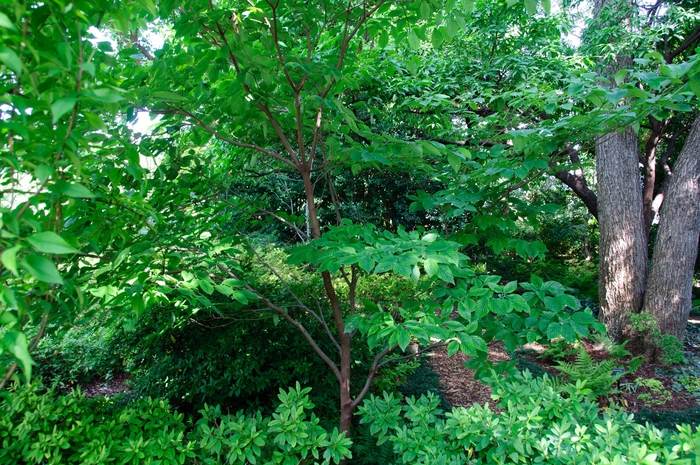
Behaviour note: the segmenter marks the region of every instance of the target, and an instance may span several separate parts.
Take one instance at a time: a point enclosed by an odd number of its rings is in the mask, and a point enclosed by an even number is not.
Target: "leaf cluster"
[[[635,423],[632,416],[613,409],[602,412],[589,396],[590,392],[580,380],[576,385],[556,383],[551,377],[534,378],[526,372],[508,380],[498,376],[491,379],[491,386],[502,413],[496,413],[487,405],[468,408],[454,408],[442,418],[436,414],[437,399],[432,396],[410,399],[405,405],[388,393],[382,397],[372,396],[361,407],[362,420],[380,440],[392,444],[395,463],[441,463],[445,464],[516,463],[548,463],[552,464],[605,463],[684,463],[696,456],[700,432],[687,425],[679,426],[676,434]]]

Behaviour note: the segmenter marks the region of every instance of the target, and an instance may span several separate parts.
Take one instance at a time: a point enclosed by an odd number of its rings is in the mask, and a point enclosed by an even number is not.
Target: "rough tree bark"
[[[598,186],[598,214],[600,234],[600,264],[599,268],[600,276],[599,294],[600,304],[600,317],[607,327],[609,336],[617,341],[629,339],[631,335],[628,312],[637,313],[642,309],[647,275],[647,243],[642,212],[642,198],[639,171],[638,138],[630,128],[620,133],[611,133],[599,138],[596,147],[596,170]]]
[[[700,117],[698,117],[674,166],[673,173],[661,210],[661,216],[643,310],[653,315],[662,334],[670,334],[682,341],[692,304],[692,289],[694,266],[698,250],[698,236],[700,229]]]

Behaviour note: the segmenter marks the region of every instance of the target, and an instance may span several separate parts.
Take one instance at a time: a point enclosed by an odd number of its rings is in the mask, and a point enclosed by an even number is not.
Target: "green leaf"
[[[151,96],[159,99],[170,100],[180,101],[184,101],[189,100],[185,97],[175,93],[166,91],[157,91],[152,93],[151,92]]]
[[[571,325],[565,324],[566,325],[562,325],[562,330],[561,328],[562,336],[567,342],[568,342],[572,343],[576,341],[576,333],[574,329]]]
[[[397,339],[399,347],[403,352],[411,341],[411,336],[403,327],[399,326],[396,329],[397,335]]]
[[[596,320],[591,314],[584,312],[577,312],[573,314],[572,313],[571,318],[572,320],[579,324],[587,326],[596,321]]]
[[[527,14],[531,16],[536,14],[537,10],[537,0],[525,0],[525,9]]]
[[[37,233],[27,238],[27,242],[36,250],[39,252],[53,254],[64,254],[79,253],[79,251],[66,242],[62,237],[55,233],[50,231]]]
[[[370,273],[374,267],[375,265],[375,261],[368,255],[366,255],[362,257],[358,263],[361,269],[368,273]]]
[[[62,188],[62,193],[67,196],[73,198],[94,198],[95,196],[91,191],[81,184],[75,183],[67,185],[63,190]]]
[[[12,272],[15,276],[19,275],[17,268],[17,264],[16,257],[17,253],[22,249],[22,245],[15,245],[15,246],[5,249],[0,256],[0,260],[5,267]]]
[[[97,101],[105,103],[113,103],[118,102],[125,99],[120,94],[113,90],[108,88],[101,88],[94,90],[89,94],[91,98]]]
[[[234,292],[234,289],[228,286],[226,286],[222,284],[214,286],[214,287],[217,291],[224,295],[229,296]]]
[[[210,281],[206,280],[199,280],[199,286],[203,291],[209,295],[213,294],[214,288],[214,287]]]
[[[458,156],[453,153],[448,153],[447,158],[448,158],[448,162],[451,167],[455,173],[458,173],[460,169],[461,165],[461,160]]]
[[[503,293],[508,294],[512,293],[513,292],[517,289],[517,281],[511,281],[506,284],[503,289]]]
[[[433,277],[439,270],[439,266],[436,260],[432,259],[433,258],[428,258],[424,263],[424,268],[426,273],[429,277]]]
[[[51,104],[51,110],[53,117],[52,121],[54,125],[63,115],[73,110],[77,102],[77,97],[73,96],[61,98],[55,101]]]
[[[3,344],[7,349],[17,360],[22,369],[25,374],[27,381],[31,381],[32,369],[32,364],[33,362],[29,353],[27,340],[25,335],[19,331],[11,330],[6,333],[3,338]]]
[[[563,328],[562,324],[554,322],[548,325],[546,331],[547,336],[549,340],[552,340],[563,335]]]
[[[417,50],[420,46],[420,40],[413,29],[411,30],[410,30],[407,37],[409,45],[413,50]]]
[[[43,282],[58,284],[63,284],[63,281],[55,265],[50,261],[36,254],[30,254],[20,260],[20,266],[26,270],[36,279]]]
[[[690,88],[698,99],[700,99],[700,80],[695,79],[691,79],[688,83]]]
[[[430,17],[431,12],[431,8],[428,2],[424,0],[424,1],[421,2],[419,9],[420,15],[422,19],[429,19]]]
[[[0,13],[0,27],[1,27],[15,31],[17,31],[16,27],[14,25],[10,19],[7,15],[1,12]]]
[[[454,284],[454,278],[452,272],[448,266],[446,265],[441,265],[443,266],[439,266],[437,270],[437,274],[438,278],[445,282],[452,284]]]
[[[551,13],[551,1],[549,0],[542,0],[542,4],[544,12],[548,15]]]
[[[17,54],[12,50],[6,47],[2,47],[0,50],[0,61],[3,63],[19,77],[22,73],[22,64],[21,60]]]
[[[437,49],[441,46],[444,41],[444,37],[441,28],[434,28],[433,30],[433,34],[432,32],[431,40],[433,47]]]
[[[459,349],[460,348],[460,344],[457,340],[452,340],[448,343],[447,348],[447,353],[449,357],[453,356]]]

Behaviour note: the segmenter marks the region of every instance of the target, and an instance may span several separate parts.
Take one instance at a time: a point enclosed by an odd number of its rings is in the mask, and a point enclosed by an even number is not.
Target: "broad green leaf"
[[[444,41],[444,37],[441,28],[436,27],[433,31],[431,38],[431,42],[432,42],[434,48],[436,48],[436,49],[440,47]]]
[[[551,0],[542,0],[542,4],[545,14],[549,15],[551,12]]]
[[[358,263],[361,269],[368,273],[370,273],[374,267],[375,263],[375,261],[368,255],[366,255],[362,257]]]
[[[1,27],[15,31],[17,31],[16,27],[14,25],[8,16],[4,13],[0,12],[0,27]]]
[[[389,42],[389,33],[385,31],[382,31],[379,36],[377,42],[379,46],[379,47],[383,49],[386,48]]]
[[[210,295],[214,292],[214,287],[210,281],[206,280],[199,280],[199,287],[206,293]]]
[[[7,349],[15,357],[22,369],[26,377],[28,382],[31,380],[32,370],[32,364],[33,362],[29,353],[28,343],[24,334],[18,331],[12,330],[6,333],[3,338],[3,344]]]
[[[524,0],[526,13],[531,16],[536,14],[537,12],[537,0]]]
[[[72,183],[65,187],[62,192],[65,195],[72,198],[94,198],[95,196],[91,191],[81,184],[76,183]]]
[[[131,301],[132,307],[136,315],[136,318],[139,318],[143,313],[145,309],[145,303],[143,297],[140,293],[135,293],[132,297]]]
[[[629,72],[629,70],[625,69],[621,69],[614,75],[614,79],[617,85],[619,86],[623,83]]]
[[[36,254],[30,254],[20,260],[19,265],[27,271],[36,279],[43,282],[57,284],[63,284],[63,281],[55,265],[50,261]]]
[[[461,161],[459,157],[453,153],[448,153],[447,157],[448,159],[448,163],[455,173],[458,173],[461,167]]]
[[[411,29],[408,34],[407,40],[408,40],[409,45],[413,50],[417,50],[420,46],[420,40],[413,29]]]
[[[563,335],[563,328],[562,324],[554,322],[548,325],[546,329],[546,333],[549,340],[552,340]]]
[[[431,258],[428,258],[424,263],[424,268],[426,273],[429,277],[433,277],[439,270],[439,267],[438,262]]]
[[[234,289],[228,286],[221,284],[222,285],[218,285],[214,286],[215,289],[222,294],[229,296],[234,292]]]
[[[437,274],[438,278],[445,282],[452,284],[454,284],[454,279],[453,274],[449,267],[446,265],[440,265],[437,270]]]
[[[458,352],[460,348],[460,344],[457,340],[452,340],[448,343],[447,348],[447,353],[449,357],[453,356],[454,354]]]
[[[157,91],[151,93],[151,96],[159,99],[170,100],[180,101],[184,101],[189,100],[185,97],[175,93],[166,91]]]
[[[88,94],[91,98],[97,101],[105,103],[114,103],[119,101],[124,100],[124,97],[112,89],[106,88],[102,88],[98,89],[95,89]]]
[[[690,88],[698,99],[700,99],[700,80],[696,78],[699,76],[697,76],[694,78],[689,80],[688,84]]]
[[[411,336],[401,325],[396,328],[397,337],[397,341],[400,349],[404,351],[409,344],[411,340]]]
[[[52,120],[54,124],[64,115],[69,112],[73,110],[77,102],[77,97],[73,96],[61,98],[55,101],[51,104]]]
[[[53,254],[64,254],[79,253],[79,251],[66,242],[62,237],[55,233],[50,231],[37,233],[27,238],[27,240],[32,247],[39,252]]]
[[[18,252],[22,249],[22,245],[15,245],[15,246],[5,249],[0,256],[0,260],[5,267],[12,272],[15,276],[19,275],[17,268],[17,261],[16,256]]]
[[[419,9],[420,15],[422,19],[426,19],[430,18],[431,12],[431,8],[429,4],[426,0],[425,0],[421,2]]]
[[[587,326],[596,321],[596,320],[591,314],[584,312],[577,312],[571,315],[571,319],[577,323]]]
[[[562,333],[562,337],[568,342],[572,343],[576,341],[576,333],[574,329],[571,325],[565,324],[564,324],[561,329]]]
[[[6,47],[2,47],[0,50],[0,62],[3,63],[19,77],[22,73],[22,64],[21,60],[14,50],[12,50]]]

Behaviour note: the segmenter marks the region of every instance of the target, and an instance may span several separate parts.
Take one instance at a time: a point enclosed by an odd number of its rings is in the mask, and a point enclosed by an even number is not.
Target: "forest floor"
[[[631,412],[647,409],[653,411],[678,411],[700,405],[700,398],[693,395],[681,386],[680,379],[684,377],[695,377],[700,379],[700,316],[693,314],[689,322],[685,344],[686,364],[669,367],[659,364],[644,363],[636,372],[624,375],[613,387],[613,393],[606,398],[599,399],[602,405],[613,403]],[[443,346],[430,353],[429,362],[432,368],[439,376],[441,389],[446,400],[453,406],[469,407],[475,404],[493,403],[490,387],[474,379],[474,371],[464,367],[467,357],[460,352],[449,358]],[[531,344],[513,354],[519,359],[519,365],[529,367],[531,371],[542,370],[553,375],[558,374],[555,360],[541,355],[545,348],[537,344]],[[489,344],[489,360],[495,362],[513,359],[500,342]],[[601,345],[585,338],[583,343],[588,353],[596,360],[607,358],[607,353]],[[663,390],[655,393],[637,383],[638,378],[659,380],[664,385]],[[644,394],[650,394],[651,399],[646,400]]]

